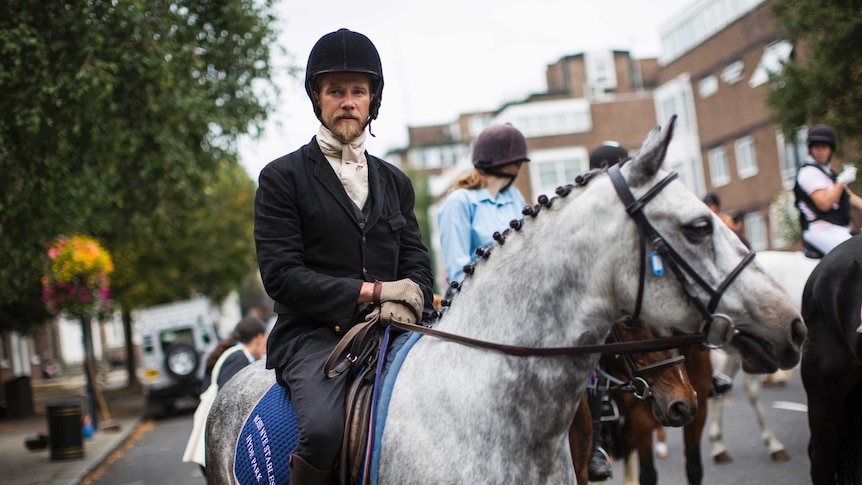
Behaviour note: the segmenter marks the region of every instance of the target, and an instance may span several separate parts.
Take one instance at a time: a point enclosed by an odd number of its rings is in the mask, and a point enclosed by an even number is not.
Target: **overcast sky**
[[[240,159],[254,180],[266,163],[307,143],[320,127],[303,87],[304,68],[312,46],[323,35],[343,27],[363,33],[375,43],[382,60],[385,85],[379,118],[371,125],[376,138],[367,137],[366,148],[374,155],[383,156],[387,150],[407,145],[407,127],[453,122],[460,113],[498,109],[504,102],[522,100],[530,94],[546,91],[545,68],[564,56],[599,49],[629,50],[637,58],[660,55],[659,28],[697,0],[374,0],[357,1],[335,0],[312,1],[282,0],[278,8],[279,42],[288,53],[275,59],[276,81],[281,91],[278,110],[269,117],[263,138],[241,140]],[[302,70],[296,79],[285,75],[287,65],[299,66]]]

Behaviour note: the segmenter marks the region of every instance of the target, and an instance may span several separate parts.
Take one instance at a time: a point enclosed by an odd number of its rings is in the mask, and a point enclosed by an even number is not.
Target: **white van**
[[[191,300],[155,306],[137,311],[132,315],[141,341],[142,358],[138,376],[147,391],[146,414],[150,416],[161,416],[174,410],[181,399],[195,403],[201,391],[201,384],[204,374],[206,357],[220,340],[216,326],[218,312],[205,297]]]

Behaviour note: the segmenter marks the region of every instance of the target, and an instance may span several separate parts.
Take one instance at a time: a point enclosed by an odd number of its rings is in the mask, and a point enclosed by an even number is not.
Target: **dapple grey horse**
[[[557,198],[540,198],[540,206],[525,208],[525,217],[498,238],[490,256],[478,262],[434,329],[476,339],[515,346],[544,348],[602,343],[613,322],[634,314],[650,322],[692,333],[705,332],[709,341],[740,353],[745,371],[768,372],[797,365],[806,329],[787,294],[769,277],[730,229],[714,220],[708,208],[674,176],[660,170],[673,130],[674,117],[664,128],[651,131],[636,157],[619,168],[589,172],[559,190]],[[426,336],[418,340],[404,360],[392,392],[381,443],[378,484],[449,483],[575,483],[567,433],[579,402],[571,397],[582,395],[600,355],[518,356]],[[273,377],[272,372],[250,365],[223,388],[213,406],[207,428],[207,475],[211,484],[233,483],[234,444],[247,414]],[[663,251],[664,274],[658,257],[648,255],[653,249]]]

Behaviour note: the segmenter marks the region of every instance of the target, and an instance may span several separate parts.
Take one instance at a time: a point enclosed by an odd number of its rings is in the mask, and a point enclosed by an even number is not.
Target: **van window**
[[[211,341],[210,333],[207,326],[201,317],[198,317],[197,322],[199,328],[201,333],[202,340],[205,345],[209,345]]]
[[[193,329],[189,328],[185,328],[183,329],[168,330],[160,333],[160,342],[163,353],[167,353],[170,346],[177,343],[184,343],[195,347],[195,345]]]

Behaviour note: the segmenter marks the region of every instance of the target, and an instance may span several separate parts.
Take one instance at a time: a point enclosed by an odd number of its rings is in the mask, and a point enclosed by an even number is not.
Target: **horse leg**
[[[775,388],[779,389],[784,388],[792,376],[792,368],[787,370],[779,370],[771,374],[767,374],[763,379],[762,386],[766,388]]]
[[[627,414],[623,430],[625,449],[637,453],[638,463],[638,481],[633,482],[642,485],[655,485],[658,478],[653,456],[653,431],[658,424],[652,413],[651,406],[644,401],[637,400],[632,396],[626,396]],[[633,460],[633,453],[626,453],[627,463]]]
[[[831,366],[827,367],[824,359],[810,359],[802,359],[801,376],[808,400],[808,417],[810,436],[808,447],[811,481],[813,485],[829,485],[837,483],[840,464],[844,451],[841,438],[850,422],[845,412],[848,405],[848,390],[856,386],[861,376],[855,376],[850,365],[844,365],[844,361],[830,362]],[[851,358],[839,355],[835,358],[848,360]],[[858,436],[854,436],[853,441],[858,440]]]
[[[771,430],[766,423],[766,419],[761,400],[762,390],[760,384],[759,377],[745,373],[743,376],[743,381],[748,397],[750,403],[755,413],[756,418],[761,430],[761,439],[768,448],[772,461],[779,462],[784,462],[789,461],[790,457],[782,443],[776,438]]]
[[[572,460],[578,485],[587,485],[589,481],[588,468],[588,462],[591,455],[592,443],[592,418],[586,396],[582,396],[574,419],[569,429],[569,443]]]
[[[840,452],[837,425],[841,415],[840,402],[833,393],[827,392],[809,393],[808,397],[810,438],[808,446],[808,453],[811,464],[810,472],[813,485],[823,485],[835,483]]]
[[[708,437],[712,447],[711,452],[711,456],[715,464],[724,464],[731,463],[733,459],[726,447],[723,441],[722,428],[722,419],[723,413],[724,397],[719,398],[709,398],[708,400],[710,411],[708,419],[709,423],[708,430]]]
[[[639,485],[637,462],[636,458],[638,453],[634,450],[632,450],[625,456],[624,467],[623,485]]]
[[[655,465],[653,451],[653,446],[652,429],[651,427],[645,432],[639,432],[637,440],[637,448],[639,468],[639,475],[640,485],[655,485],[658,481],[658,474]]]
[[[697,393],[698,409],[692,422],[683,427],[684,446],[686,461],[686,474],[689,485],[701,485],[703,478],[703,467],[700,444],[704,427],[707,417],[708,402],[707,395],[712,383],[712,368],[709,353],[693,346],[682,351],[686,358],[686,368],[693,386]]]
[[[717,397],[713,398],[709,398],[709,406],[712,411],[709,417],[708,437],[712,445],[711,457],[716,464],[722,464],[731,463],[733,459],[726,447],[723,441],[722,425],[723,407],[724,402],[722,397]],[[710,358],[713,368],[733,379],[739,371],[741,367],[739,359],[724,352],[717,350],[710,351]]]

